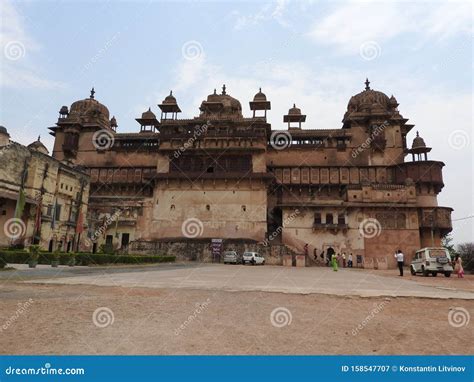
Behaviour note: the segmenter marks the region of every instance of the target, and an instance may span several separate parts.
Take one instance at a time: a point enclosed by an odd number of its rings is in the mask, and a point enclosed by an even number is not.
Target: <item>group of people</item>
[[[462,259],[460,255],[456,255],[454,259],[452,261],[452,266],[453,268],[455,273],[457,274],[458,278],[463,278],[464,276],[464,269],[462,265]],[[397,250],[394,256],[396,258],[400,276],[403,276],[404,256],[404,255],[401,250]]]
[[[341,254],[333,252],[331,255],[327,254],[326,257],[322,251],[321,258],[326,260],[326,264],[329,268],[330,265],[333,269],[333,271],[338,271],[339,266],[351,268],[353,267],[353,256],[351,252],[347,257],[344,252]]]

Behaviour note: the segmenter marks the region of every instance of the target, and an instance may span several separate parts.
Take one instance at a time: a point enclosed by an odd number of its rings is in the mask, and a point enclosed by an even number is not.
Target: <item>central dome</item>
[[[348,103],[346,112],[343,119],[344,126],[348,126],[349,120],[358,119],[371,115],[393,115],[397,113],[398,103],[394,96],[388,97],[385,93],[371,89],[369,86],[370,83],[367,78],[365,90],[351,97]]]
[[[94,99],[94,94],[95,92],[93,88],[91,91],[91,96],[88,98],[74,102],[71,106],[67,119],[70,120],[76,121],[76,119],[78,123],[93,123],[98,122],[102,123],[106,126],[110,125],[109,124],[109,111],[107,107]]]
[[[211,116],[216,115],[225,116],[242,117],[242,107],[240,102],[236,99],[226,93],[226,88],[224,84],[221,94],[217,94],[215,89],[213,94],[208,96],[206,101],[203,101],[200,107],[201,115],[204,116]]]

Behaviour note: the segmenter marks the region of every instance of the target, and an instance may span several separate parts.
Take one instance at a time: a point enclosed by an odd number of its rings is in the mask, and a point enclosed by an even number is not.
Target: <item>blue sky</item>
[[[431,158],[445,162],[445,187],[439,199],[440,204],[455,207],[454,219],[473,215],[473,161],[472,56],[473,16],[471,2],[399,2],[377,1],[364,2],[280,1],[169,2],[159,1],[1,1],[0,43],[2,48],[0,79],[0,124],[6,126],[14,140],[27,144],[40,135],[50,149],[53,141],[45,129],[54,124],[60,107],[87,96],[92,85],[96,90],[96,98],[107,106],[118,121],[120,131],[137,131],[136,117],[148,107],[158,113],[157,105],[173,89],[185,117],[197,116],[199,103],[216,88],[226,84],[229,93],[241,101],[246,115],[250,114],[248,103],[260,86],[273,103],[269,118],[275,128],[283,128],[282,117],[294,102],[308,115],[305,128],[338,128],[350,97],[363,90],[365,77],[370,77],[371,87],[397,97],[401,114],[416,125],[409,137],[410,143],[417,129],[432,148]],[[471,240],[474,236],[473,219],[454,222],[456,242]]]

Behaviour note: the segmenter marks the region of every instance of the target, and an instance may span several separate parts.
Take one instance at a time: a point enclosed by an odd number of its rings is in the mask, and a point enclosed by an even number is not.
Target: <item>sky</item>
[[[7,127],[12,139],[23,144],[31,143],[39,136],[50,150],[54,142],[46,127],[55,125],[60,107],[89,96],[90,89],[94,85],[96,99],[105,104],[117,119],[119,132],[137,132],[139,127],[135,119],[149,107],[159,115],[158,105],[172,89],[183,112],[180,117],[189,118],[198,115],[198,107],[206,96],[226,84],[227,92],[242,102],[244,115],[251,116],[248,104],[260,87],[272,103],[269,119],[273,129],[284,129],[283,116],[294,103],[308,116],[304,128],[321,129],[339,128],[350,97],[363,90],[366,77],[371,81],[371,88],[397,97],[401,114],[416,126],[407,138],[410,145],[417,131],[433,149],[429,159],[444,161],[445,186],[438,199],[439,205],[453,207],[453,238],[456,243],[474,240],[474,219],[455,220],[474,215],[473,98],[473,8],[471,2],[359,1],[37,1],[0,0],[1,23],[0,28],[1,63],[0,70],[0,125]]]

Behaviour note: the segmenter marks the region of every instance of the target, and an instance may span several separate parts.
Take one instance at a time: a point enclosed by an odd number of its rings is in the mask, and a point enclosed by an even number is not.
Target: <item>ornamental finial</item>
[[[365,90],[370,90],[370,86],[369,86],[370,84],[370,82],[367,77],[365,83],[366,87],[365,85]]]

